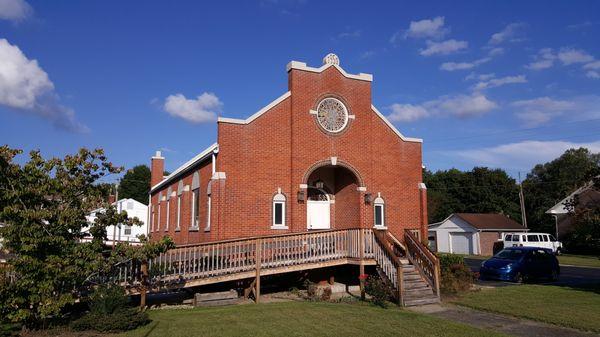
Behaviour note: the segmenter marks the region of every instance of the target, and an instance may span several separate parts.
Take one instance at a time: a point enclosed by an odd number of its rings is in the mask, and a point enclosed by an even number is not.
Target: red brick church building
[[[322,67],[315,68],[294,60],[287,65],[289,90],[247,119],[218,118],[218,141],[164,178],[164,159],[159,152],[152,158],[149,233],[153,239],[168,235],[179,245],[229,239],[317,230],[359,228],[385,228],[400,239],[405,229],[418,229],[425,238],[427,227],[426,189],[422,181],[422,140],[403,136],[372,104],[371,94],[372,74],[349,74],[341,68],[337,55],[329,54],[324,58]]]

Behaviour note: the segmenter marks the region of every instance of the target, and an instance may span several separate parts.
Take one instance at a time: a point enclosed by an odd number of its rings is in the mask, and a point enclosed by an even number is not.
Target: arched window
[[[183,181],[180,180],[178,184],[177,191],[177,210],[176,227],[175,231],[180,231],[181,217],[181,203],[182,195],[184,190]]]
[[[157,214],[156,231],[158,231],[160,230],[161,220],[161,209],[163,198],[163,196],[162,191],[160,191],[158,196],[158,200],[157,209],[158,207]]]
[[[199,221],[200,199],[200,193],[199,189],[200,185],[198,172],[195,172],[193,176],[191,188],[192,189],[191,208],[192,212],[191,213],[191,225],[190,229],[194,230],[198,230],[199,226]]]
[[[212,181],[211,179],[208,183],[207,188],[207,219],[206,224],[205,231],[210,231],[211,223],[211,201],[212,185]]]
[[[286,197],[281,193],[281,189],[278,189],[278,193],[273,197],[272,206],[272,213],[273,211],[272,218],[273,216],[272,223],[272,228],[286,228],[286,221],[285,217],[286,213]]]
[[[172,194],[172,189],[170,186],[167,191],[166,202],[166,222],[165,231],[167,231],[169,230],[170,222],[170,201]]]
[[[384,228],[385,226],[385,204],[383,198],[381,198],[381,193],[378,193],[378,197],[374,200],[374,226],[377,227]]]

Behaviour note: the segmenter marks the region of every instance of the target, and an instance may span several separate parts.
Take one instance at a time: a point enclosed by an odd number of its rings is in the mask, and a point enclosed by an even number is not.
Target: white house
[[[117,212],[126,211],[129,218],[137,217],[144,225],[138,226],[128,226],[124,225],[107,227],[107,234],[108,240],[105,244],[112,245],[116,242],[128,242],[139,245],[140,241],[137,237],[142,234],[147,235],[148,225],[147,227],[148,211],[148,206],[131,198],[121,199],[113,203],[117,209]],[[96,218],[96,214],[104,212],[105,208],[100,208],[91,212],[87,217],[89,224],[93,223]],[[89,231],[89,227],[83,229],[84,233]]]
[[[429,225],[429,237],[430,245],[435,251],[446,253],[478,255],[493,255],[493,249],[494,243],[502,239],[504,233],[515,232],[524,232],[528,230],[517,222],[502,214],[454,213],[444,220],[440,222]]]

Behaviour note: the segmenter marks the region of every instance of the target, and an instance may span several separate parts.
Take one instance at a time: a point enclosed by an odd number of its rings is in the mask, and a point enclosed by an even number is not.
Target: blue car
[[[480,269],[480,279],[491,279],[517,282],[519,283],[536,279],[546,278],[554,281],[558,280],[560,269],[558,261],[552,251],[548,249],[533,247],[510,247],[502,250],[491,258],[483,262]]]

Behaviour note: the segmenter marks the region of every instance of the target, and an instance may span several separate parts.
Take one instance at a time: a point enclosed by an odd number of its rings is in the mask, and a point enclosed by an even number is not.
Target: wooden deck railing
[[[374,258],[382,272],[387,277],[388,281],[394,290],[394,295],[400,305],[403,305],[402,295],[404,291],[403,282],[403,270],[402,265],[398,256],[394,250],[393,245],[391,244],[388,232],[384,231],[374,230],[374,237],[376,242],[374,252]]]
[[[437,296],[440,297],[440,268],[439,259],[425,246],[417,238],[410,230],[406,230],[404,237],[404,243],[407,249],[407,257],[410,261],[429,284]]]
[[[269,237],[261,237],[214,242],[190,246],[179,247],[172,249],[152,260],[148,261],[148,283],[153,284],[165,285],[175,283],[183,283],[190,280],[222,276],[254,271],[258,269],[262,271],[282,267],[290,267],[343,259],[373,259],[375,246],[372,229],[349,229],[328,231],[288,234]],[[117,282],[134,286],[141,284],[143,275],[140,261],[133,261],[119,269]],[[359,244],[362,237],[363,245]]]

